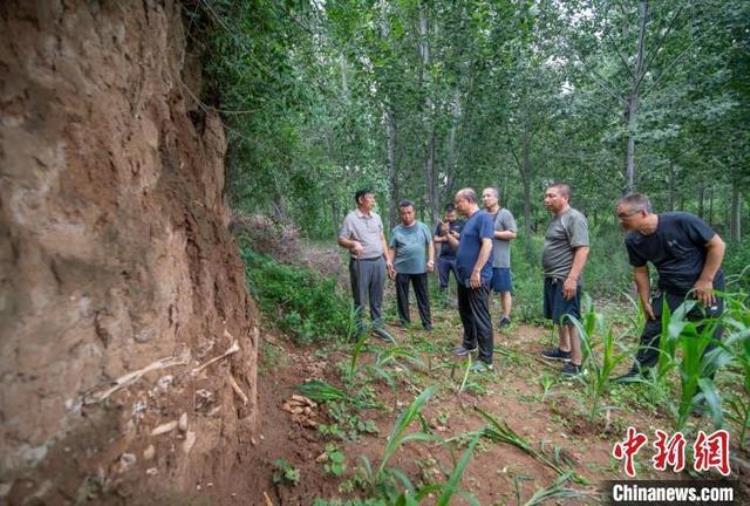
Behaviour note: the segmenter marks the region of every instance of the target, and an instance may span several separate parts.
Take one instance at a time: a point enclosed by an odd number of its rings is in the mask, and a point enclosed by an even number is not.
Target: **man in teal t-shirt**
[[[389,246],[394,263],[398,311],[401,322],[405,326],[410,325],[409,304],[409,284],[413,284],[422,325],[425,330],[432,330],[429,299],[428,294],[428,279],[427,272],[432,272],[434,267],[434,250],[430,230],[425,224],[415,219],[415,210],[413,202],[406,200],[399,202],[399,210],[402,223],[393,229]]]

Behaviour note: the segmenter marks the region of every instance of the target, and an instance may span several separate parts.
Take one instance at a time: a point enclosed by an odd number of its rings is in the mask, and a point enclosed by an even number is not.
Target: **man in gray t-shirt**
[[[544,203],[548,210],[553,213],[553,217],[546,231],[542,259],[544,274],[544,306],[545,316],[558,326],[559,338],[559,347],[542,352],[543,358],[560,360],[567,362],[562,371],[566,375],[578,375],[581,371],[582,359],[580,339],[574,326],[567,317],[575,317],[580,319],[580,280],[589,250],[589,241],[587,221],[583,214],[569,206],[570,190],[568,184],[556,183],[547,188],[545,192]]]
[[[357,208],[349,213],[345,218],[339,233],[338,244],[350,251],[349,267],[352,291],[358,320],[358,332],[362,331],[364,327],[362,316],[365,300],[369,299],[371,320],[376,334],[387,340],[392,340],[391,336],[383,330],[382,315],[382,303],[386,272],[393,273],[393,267],[384,234],[382,222],[378,214],[373,211],[375,204],[375,196],[373,191],[367,189],[356,192],[355,197]]]
[[[490,285],[494,292],[500,294],[502,313],[498,326],[501,329],[511,323],[510,317],[512,304],[512,279],[510,265],[510,241],[516,238],[517,228],[513,215],[509,210],[500,207],[499,196],[499,190],[493,186],[483,189],[482,197],[485,210],[491,215],[494,224],[492,265],[493,271]]]

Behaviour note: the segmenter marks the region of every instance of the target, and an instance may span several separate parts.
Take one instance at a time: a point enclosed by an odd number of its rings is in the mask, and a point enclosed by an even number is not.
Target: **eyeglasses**
[[[619,219],[626,219],[639,213],[641,211],[639,210],[632,210],[634,211],[620,213],[616,213],[616,217]]]

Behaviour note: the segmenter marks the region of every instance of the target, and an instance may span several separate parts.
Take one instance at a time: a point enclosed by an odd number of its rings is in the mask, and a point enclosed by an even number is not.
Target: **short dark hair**
[[[564,196],[570,200],[571,195],[571,191],[570,187],[567,183],[561,182],[555,182],[547,186],[547,188],[555,188]]]
[[[375,192],[370,188],[365,188],[357,191],[354,196],[355,202],[355,203],[359,204],[359,202],[360,198],[368,194],[372,194]]]
[[[406,199],[404,199],[399,202],[399,208],[411,207],[414,208],[415,206],[414,202],[411,202],[413,201]]]
[[[622,204],[626,204],[630,207],[632,211],[645,211],[649,214],[652,210],[652,205],[649,198],[645,195],[641,193],[631,193],[623,197],[618,201],[618,205]]]
[[[498,188],[493,186],[491,186],[484,189],[488,189],[492,191],[496,199],[497,197],[498,201],[500,197],[500,192]]]
[[[444,212],[447,213],[454,212],[455,210],[455,206],[452,204],[447,204],[444,209]]]

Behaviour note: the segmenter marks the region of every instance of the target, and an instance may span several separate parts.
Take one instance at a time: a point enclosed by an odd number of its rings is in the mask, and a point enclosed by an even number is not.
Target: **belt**
[[[350,261],[358,261],[356,260],[363,261],[376,261],[381,259],[382,257],[382,255],[380,256],[369,258],[362,258],[358,259],[354,257],[350,257]]]

